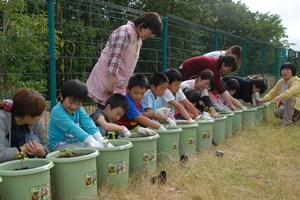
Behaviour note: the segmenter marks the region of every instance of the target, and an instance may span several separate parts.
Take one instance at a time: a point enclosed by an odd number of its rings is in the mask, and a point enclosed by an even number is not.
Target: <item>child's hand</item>
[[[162,124],[158,130],[167,130]]]
[[[96,140],[97,142],[101,143],[103,141],[103,137],[102,136],[100,133],[101,132],[96,132],[93,136]]]
[[[176,122],[171,118],[169,116],[166,121],[169,125],[170,123],[170,126],[177,126]]]
[[[103,140],[101,144],[97,141],[96,141],[92,135],[89,135],[83,142],[89,146],[92,147],[98,148],[103,147]]]
[[[155,115],[161,116],[165,117],[169,115],[171,109],[169,108],[160,108],[155,110]]]
[[[125,138],[129,138],[131,136],[131,132],[124,126],[123,125],[123,130],[121,135],[122,135],[123,138],[123,134]]]
[[[155,131],[148,128],[139,127],[137,131],[137,132],[142,134],[145,135],[154,135],[155,133]]]

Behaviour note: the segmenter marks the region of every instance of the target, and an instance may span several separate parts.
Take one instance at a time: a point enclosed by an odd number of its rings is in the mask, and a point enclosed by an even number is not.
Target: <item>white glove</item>
[[[121,137],[128,138],[131,136],[131,132],[124,126],[123,127],[123,131],[120,132],[122,132]]]
[[[243,107],[242,110],[247,110],[247,108],[245,107]]]
[[[103,140],[99,143],[103,145],[103,147],[114,147],[114,145],[110,143],[108,139],[103,138]]]
[[[170,124],[170,126],[177,126],[176,122],[171,118],[169,118],[171,117],[167,118],[166,122]]]
[[[98,142],[96,141],[92,135],[89,135],[83,142],[89,146],[92,147],[98,148],[103,147],[103,143],[102,145]]]
[[[204,119],[204,115],[201,114],[199,115],[194,119],[196,120],[200,119]]]
[[[101,132],[96,132],[93,136],[96,140],[96,141],[100,143],[100,144],[103,143],[103,136],[99,133]]]
[[[191,118],[188,118],[190,119],[186,121],[189,123],[192,123],[196,121]]]
[[[171,110],[170,108],[160,108],[155,110],[155,115],[167,117],[165,116],[168,116]]]
[[[139,127],[137,131],[137,132],[142,134],[145,135],[154,135],[155,133],[155,131],[148,128],[140,127]]]
[[[158,130],[164,130],[162,131],[167,130],[162,124]]]

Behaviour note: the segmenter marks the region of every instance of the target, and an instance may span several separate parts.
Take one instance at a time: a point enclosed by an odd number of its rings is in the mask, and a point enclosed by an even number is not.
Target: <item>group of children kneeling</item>
[[[210,70],[205,70],[200,73],[198,77],[182,82],[182,75],[177,69],[170,69],[163,73],[159,72],[152,75],[148,83],[146,76],[139,74],[135,74],[129,79],[126,96],[117,93],[110,96],[102,109],[98,108],[94,113],[89,116],[82,106],[87,97],[88,90],[85,84],[78,80],[69,80],[62,86],[60,94],[61,100],[53,109],[51,113],[48,133],[49,137],[50,150],[57,150],[65,148],[69,146],[78,147],[88,145],[94,147],[103,147],[105,144],[105,138],[115,138],[130,137],[132,129],[136,128],[136,132],[146,135],[154,134],[152,129],[167,130],[162,124],[168,124],[172,126],[176,126],[178,121],[193,122],[199,118],[208,119],[219,117],[216,111],[231,110],[223,104],[213,88],[214,76]],[[240,88],[230,80],[224,81],[232,95]],[[234,97],[232,101],[237,101],[237,107],[240,104]],[[245,108],[241,103],[240,109]],[[112,145],[108,143],[108,146]]]

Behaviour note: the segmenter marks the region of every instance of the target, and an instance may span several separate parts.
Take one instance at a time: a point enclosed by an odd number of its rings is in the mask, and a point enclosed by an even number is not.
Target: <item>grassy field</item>
[[[130,182],[127,187],[101,187],[99,199],[104,199],[152,200],[170,200],[189,199],[194,200],[225,199],[235,200],[236,199],[286,199],[284,200],[300,199],[300,123],[299,121],[294,125],[286,127],[281,127],[281,121],[273,118],[267,125],[263,125],[256,127],[247,127],[240,131],[236,132],[222,144],[201,151],[195,154],[190,156],[188,162],[183,165],[177,160],[172,160],[167,162],[159,163],[157,171],[145,173],[137,172],[130,174]],[[163,185],[150,183],[150,177],[158,174],[161,169],[167,171],[167,183]],[[215,156],[216,150],[224,150],[224,157],[218,157]]]

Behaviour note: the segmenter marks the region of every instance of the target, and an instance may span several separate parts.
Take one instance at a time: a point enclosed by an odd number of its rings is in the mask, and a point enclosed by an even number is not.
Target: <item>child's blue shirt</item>
[[[92,135],[100,131],[95,125],[93,121],[86,112],[82,106],[72,114],[70,114],[65,110],[60,102],[52,109],[50,119],[48,131],[49,137],[49,141],[50,149],[53,150],[56,145],[61,142],[71,143],[82,142],[90,135]]]
[[[144,109],[141,103],[142,102],[137,103],[133,100],[129,94],[128,92],[125,96],[127,98],[129,106],[129,109],[125,114],[118,122],[118,124],[126,126],[129,129],[131,129],[137,125],[137,122],[133,119],[136,117],[140,115],[144,112]]]
[[[158,109],[162,107],[162,101],[161,97],[155,97],[152,91],[150,90],[152,89],[148,89],[146,92],[144,97],[142,101],[142,105],[144,109],[152,109],[154,112],[157,108]]]

